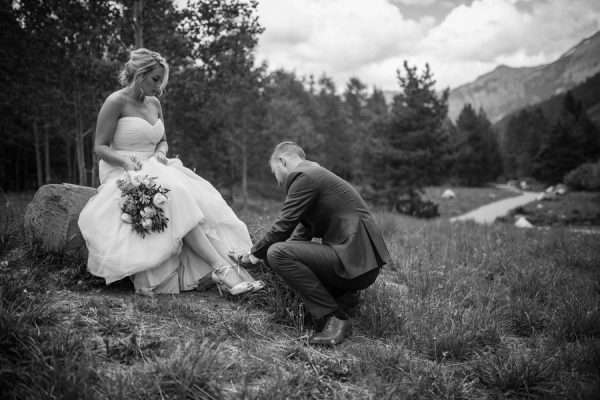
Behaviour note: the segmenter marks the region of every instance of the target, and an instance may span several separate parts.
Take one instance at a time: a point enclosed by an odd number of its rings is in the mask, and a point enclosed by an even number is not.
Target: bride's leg
[[[218,269],[222,267],[231,265],[232,264],[219,254],[203,230],[198,226],[189,232],[183,239],[186,245],[188,245],[194,253],[205,260],[216,272],[217,276],[223,279],[226,279],[228,286],[234,286],[244,281],[242,280],[235,271],[235,268],[227,269]]]
[[[208,239],[215,249],[224,257],[228,257],[232,259],[236,264],[235,256],[231,256],[229,252],[225,247],[222,242],[214,238],[208,237]],[[242,281],[247,282],[256,282],[255,278],[248,272],[245,268],[238,264],[235,269]],[[259,288],[261,288],[265,285],[262,281]]]
[[[213,268],[214,268],[230,264],[224,260],[211,243],[202,229],[198,226],[190,231],[183,239],[186,245],[190,247],[194,253],[203,259]]]

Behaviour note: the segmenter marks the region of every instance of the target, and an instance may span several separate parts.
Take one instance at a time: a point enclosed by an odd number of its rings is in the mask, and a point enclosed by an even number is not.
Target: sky
[[[421,70],[428,62],[439,89],[447,87],[453,88],[469,82],[503,64],[514,67],[532,66],[550,63],[582,40],[600,30],[600,0],[258,0],[258,16],[260,25],[265,28],[255,53],[257,62],[267,62],[270,70],[281,69],[294,72],[299,76],[313,75],[316,79],[324,74],[333,79],[338,90],[343,90],[351,77],[356,77],[369,87],[376,87],[381,90],[398,90],[397,70],[402,69],[404,59]]]

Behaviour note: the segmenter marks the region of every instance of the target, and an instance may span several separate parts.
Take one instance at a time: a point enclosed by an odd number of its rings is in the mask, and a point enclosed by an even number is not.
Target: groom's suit
[[[284,278],[292,288],[296,289],[309,308],[317,318],[337,308],[334,297],[347,291],[364,289],[375,280],[381,266],[391,259],[381,233],[362,198],[350,184],[330,171],[310,161],[303,161],[288,176],[285,183],[287,196],[279,217],[262,239],[255,244],[251,251],[258,258],[267,258],[270,266]],[[322,244],[311,242],[312,238],[321,238]],[[323,288],[315,287],[314,280],[319,281]],[[327,293],[315,293],[322,291],[324,287]]]

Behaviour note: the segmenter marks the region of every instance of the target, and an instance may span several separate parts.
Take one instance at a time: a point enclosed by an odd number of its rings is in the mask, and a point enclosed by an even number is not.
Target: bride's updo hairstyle
[[[125,64],[124,68],[120,74],[119,79],[120,83],[124,86],[131,86],[135,84],[138,84],[152,72],[155,68],[161,66],[164,70],[164,75],[162,83],[158,90],[158,96],[162,95],[167,84],[169,73],[169,68],[167,62],[159,53],[142,48],[131,51],[129,61]]]

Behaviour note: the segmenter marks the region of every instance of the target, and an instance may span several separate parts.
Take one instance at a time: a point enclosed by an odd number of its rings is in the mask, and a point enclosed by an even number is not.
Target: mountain
[[[471,103],[476,109],[483,108],[491,122],[497,122],[504,116],[516,110],[532,104],[537,103],[570,89],[594,74],[600,72],[600,31],[592,36],[583,40],[552,63],[540,66],[515,68],[502,65],[491,72],[479,77],[475,81],[450,90],[449,99],[449,115],[452,120],[456,120],[465,103]]]
[[[575,100],[579,101],[591,120],[600,127],[600,72],[599,72],[573,87],[568,89]],[[508,113],[494,124],[500,135],[502,137],[511,118],[524,110],[531,111],[539,109],[549,121],[553,121],[562,114],[565,94],[561,93],[550,97],[540,102]]]

